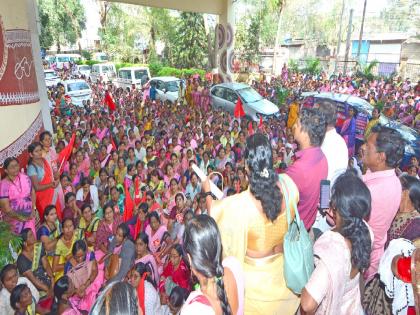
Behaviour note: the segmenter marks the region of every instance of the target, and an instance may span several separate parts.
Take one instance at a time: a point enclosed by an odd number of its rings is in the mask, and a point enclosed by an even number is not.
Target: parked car
[[[116,86],[121,88],[126,89],[127,87],[131,89],[134,84],[137,88],[141,88],[147,82],[150,77],[150,72],[148,67],[125,67],[120,69],[119,69],[117,78],[113,82]]]
[[[157,95],[156,93],[156,98],[160,100],[165,101],[167,100],[173,103],[177,101],[179,96],[179,88],[181,80],[175,77],[153,77],[149,82],[149,84],[154,84],[156,85]]]
[[[374,107],[364,99],[354,96],[346,94],[332,93],[325,92],[321,93],[315,92],[305,92],[300,95],[303,97],[303,106],[312,107],[315,103],[327,100],[335,102],[338,108],[336,128],[340,130],[343,122],[346,117],[349,106],[354,107],[358,113],[356,120],[356,137],[363,141],[364,131],[367,123],[372,116],[372,111]],[[405,166],[409,163],[411,156],[420,156],[420,136],[417,131],[394,120],[390,120],[385,116],[381,114],[380,119],[380,124],[394,129],[398,131],[406,142],[405,152],[403,160],[401,164]]]
[[[102,82],[112,82],[116,77],[116,69],[114,64],[112,63],[100,63],[98,64],[94,64],[91,69],[90,78],[93,82],[97,82],[95,81],[99,80]]]
[[[222,83],[212,87],[210,91],[210,101],[211,105],[214,109],[218,109],[226,111],[232,114],[234,113],[234,109],[239,97],[241,99],[246,117],[258,122],[261,116],[265,120],[271,117],[279,115],[279,109],[275,104],[264,98],[256,91],[247,84],[239,83]]]
[[[92,91],[86,81],[79,79],[75,79],[77,80],[66,80],[62,82],[65,92],[65,96],[67,96],[71,98],[71,103],[77,106],[82,107],[83,105],[83,101],[87,101],[92,99]]]
[[[44,73],[46,85],[48,87],[53,87],[57,85],[57,84],[61,82],[61,79],[57,76],[56,72],[52,69],[46,69],[48,70],[44,70]]]
[[[74,73],[75,74],[80,76],[84,75],[87,79],[90,75],[91,71],[91,67],[88,65],[76,65],[76,67]]]

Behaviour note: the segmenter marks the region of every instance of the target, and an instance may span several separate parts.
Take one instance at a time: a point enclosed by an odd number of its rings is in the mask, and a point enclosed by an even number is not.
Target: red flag
[[[134,203],[130,193],[127,185],[125,185],[125,197],[124,206],[123,221],[126,222],[132,218],[133,214],[134,207]]]
[[[117,149],[117,147],[115,143],[112,134],[111,136],[111,142],[112,148],[115,152]]]
[[[110,111],[112,112],[116,110],[116,106],[112,98],[110,93],[107,91],[105,91],[105,95],[104,102],[108,106]]]
[[[234,117],[239,118],[240,118],[246,115],[245,114],[243,107],[242,102],[239,96],[235,106],[234,113]]]
[[[134,202],[135,206],[138,206],[140,203],[142,199],[142,197],[140,195],[140,188],[139,190],[140,182],[140,178],[138,177],[136,177],[134,181]]]
[[[248,135],[253,135],[254,133],[253,127],[252,125],[252,121],[250,121],[248,127]]]
[[[59,165],[59,169],[60,175],[62,172],[64,163],[69,159],[72,153],[76,136],[76,135],[77,134],[73,133],[68,145],[59,153],[57,159],[57,164]]]
[[[261,115],[260,118],[258,127],[260,130],[263,126],[263,120]]]

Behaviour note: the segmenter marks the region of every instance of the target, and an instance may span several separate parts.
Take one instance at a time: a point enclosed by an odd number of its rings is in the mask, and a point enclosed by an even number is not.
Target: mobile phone
[[[330,181],[328,180],[321,180],[320,185],[320,209],[327,209],[329,208],[330,198]]]

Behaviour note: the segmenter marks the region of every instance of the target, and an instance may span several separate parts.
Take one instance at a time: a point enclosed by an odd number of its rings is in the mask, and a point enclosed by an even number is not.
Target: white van
[[[116,75],[116,69],[114,64],[112,63],[99,63],[101,64],[96,64],[92,65],[92,68],[90,74],[90,78],[92,82],[97,82],[95,81],[99,80],[102,82],[111,82],[115,79]]]
[[[92,59],[95,60],[103,62],[105,62],[109,61],[109,59],[106,53],[102,52],[96,52],[98,53],[93,53],[92,55]]]
[[[64,67],[68,69],[70,68],[71,54],[56,54],[54,57],[54,63],[55,63],[57,68],[59,69],[63,69]]]
[[[147,83],[150,78],[150,72],[148,67],[127,67],[119,69],[117,78],[114,82],[116,86],[125,89],[128,87],[130,90],[133,84],[138,88],[140,88],[146,83]]]

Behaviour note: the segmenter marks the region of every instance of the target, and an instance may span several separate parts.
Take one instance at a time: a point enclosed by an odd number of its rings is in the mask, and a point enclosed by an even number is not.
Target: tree
[[[147,38],[148,33],[146,29],[147,24],[144,18],[145,16],[145,10],[143,7],[132,5],[125,5],[117,3],[111,3],[107,14],[105,26],[100,29],[99,33],[103,50],[109,54],[114,59],[126,62],[132,62],[137,59],[141,59],[138,57],[143,53],[135,47],[136,40],[140,38]]]
[[[242,59],[250,65],[258,62],[259,57],[260,37],[260,18],[258,14],[256,14],[245,19],[241,19],[243,20],[237,24],[235,36],[235,48],[239,53]]]
[[[41,36],[40,41],[43,47],[47,49],[51,46],[53,41],[56,44],[58,53],[60,50],[62,45],[67,44],[75,44],[81,36],[81,31],[85,29],[85,16],[84,7],[81,5],[80,0],[38,0],[38,11],[40,12],[41,24]]]
[[[177,67],[184,68],[194,67],[197,68],[204,68],[207,64],[207,38],[204,23],[203,15],[198,13],[182,12],[177,23],[175,40],[174,40],[172,49],[173,61]]]

